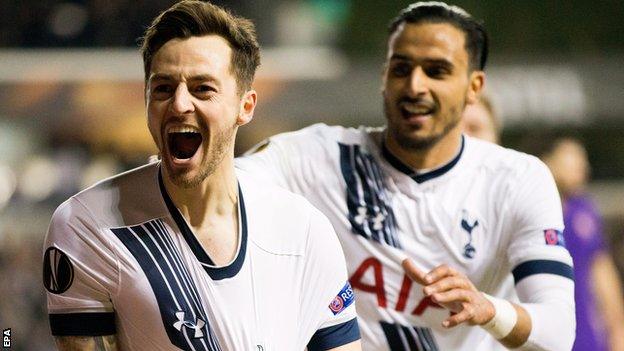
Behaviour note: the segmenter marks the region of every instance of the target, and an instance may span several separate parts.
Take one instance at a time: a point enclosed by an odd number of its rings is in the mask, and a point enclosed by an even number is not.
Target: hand
[[[465,322],[471,325],[483,325],[492,319],[495,315],[496,311],[493,305],[472,283],[465,275],[452,268],[445,264],[439,266],[427,273],[417,268],[411,259],[406,259],[401,263],[407,275],[413,280],[423,286],[423,292],[425,296],[430,297],[432,301],[451,311],[451,316],[441,323],[446,328],[451,328]]]

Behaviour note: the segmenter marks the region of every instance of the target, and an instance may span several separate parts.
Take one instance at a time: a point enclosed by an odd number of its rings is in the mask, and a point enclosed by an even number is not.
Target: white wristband
[[[491,334],[495,339],[500,340],[509,335],[515,326],[518,318],[517,313],[514,307],[509,301],[491,296],[484,293],[482,294],[495,306],[495,316],[490,321],[483,325],[480,326]]]

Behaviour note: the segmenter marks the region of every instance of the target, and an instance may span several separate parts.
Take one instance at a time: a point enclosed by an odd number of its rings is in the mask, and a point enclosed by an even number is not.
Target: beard
[[[391,113],[388,100],[384,98],[384,111],[387,121],[387,129],[389,134],[403,150],[418,151],[425,151],[430,149],[434,146],[459,124],[461,117],[456,108],[452,108],[449,112],[449,115],[454,117],[447,121],[440,121],[440,123],[445,123],[441,131],[437,132],[434,130],[427,135],[423,136],[416,136],[411,133],[415,129],[408,126],[402,126],[398,123],[393,123],[390,115]],[[400,111],[397,111],[398,118],[403,118],[400,115]],[[433,115],[431,118],[435,118]]]
[[[190,189],[199,186],[204,180],[215,172],[227,154],[234,139],[236,126],[234,126],[216,134],[211,138],[202,141],[201,148],[206,142],[209,146],[204,149],[203,159],[200,164],[198,172],[194,175],[190,175],[190,171],[180,170],[174,170],[168,162],[170,161],[166,158],[164,164],[167,169],[167,173],[172,183],[177,186],[184,189]],[[214,147],[210,147],[211,141]]]

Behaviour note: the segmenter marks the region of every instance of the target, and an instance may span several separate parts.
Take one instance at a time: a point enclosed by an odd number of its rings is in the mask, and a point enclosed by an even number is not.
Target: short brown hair
[[[463,9],[457,6],[450,6],[443,2],[435,1],[426,1],[413,3],[401,11],[398,16],[393,19],[389,27],[389,34],[392,35],[402,23],[408,23],[412,24],[427,23],[447,23],[453,25],[465,33],[465,47],[469,57],[470,69],[484,71],[487,62],[489,42],[488,35],[482,22],[477,20]]]
[[[260,64],[260,50],[254,25],[250,20],[236,16],[222,8],[207,2],[192,0],[183,0],[158,15],[147,29],[141,40],[141,51],[144,63],[145,81],[147,82],[153,58],[157,51],[167,42],[175,38],[185,39],[195,36],[218,35],[227,40],[232,50],[232,55],[230,63],[230,70],[236,77],[239,93],[250,89],[257,68]]]

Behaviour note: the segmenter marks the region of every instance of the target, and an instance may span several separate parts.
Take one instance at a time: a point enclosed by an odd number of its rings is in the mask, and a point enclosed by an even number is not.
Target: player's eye
[[[151,90],[151,95],[154,100],[165,100],[169,98],[174,94],[175,88],[174,86],[168,83],[155,83]]]
[[[206,84],[201,84],[203,85],[198,85],[195,89],[195,91],[203,93],[204,92],[211,92],[216,90],[211,86]]]
[[[402,62],[403,63],[398,63],[394,64],[391,68],[391,74],[396,77],[405,77],[409,75],[411,73],[412,67],[410,64]]]
[[[442,66],[438,66],[434,65],[435,66],[430,66],[425,68],[424,71],[426,75],[432,78],[435,78],[440,79],[449,74],[450,72],[448,68]]]
[[[193,90],[194,94],[201,96],[207,97],[211,95],[214,92],[216,92],[216,90],[213,86],[206,84],[201,84],[196,86]]]
[[[157,94],[170,94],[173,92],[173,88],[171,85],[167,84],[155,84],[157,85],[152,88],[152,92],[156,93]]]

